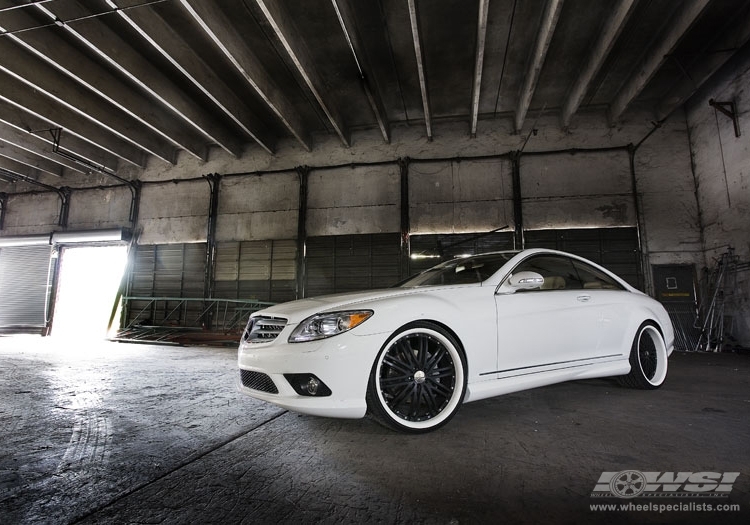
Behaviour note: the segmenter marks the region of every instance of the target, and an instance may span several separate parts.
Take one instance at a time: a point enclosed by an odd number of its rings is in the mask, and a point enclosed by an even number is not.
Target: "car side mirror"
[[[541,288],[544,283],[544,279],[539,273],[528,271],[523,271],[511,275],[499,288],[498,293],[511,294],[521,290],[532,290]]]

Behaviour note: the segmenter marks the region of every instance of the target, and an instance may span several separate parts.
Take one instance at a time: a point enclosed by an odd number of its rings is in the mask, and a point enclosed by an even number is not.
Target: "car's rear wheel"
[[[462,404],[466,389],[466,370],[465,357],[459,343],[446,331],[433,323],[419,322],[407,325],[392,335],[378,354],[370,376],[367,392],[368,409],[372,417],[385,426],[406,432],[417,433],[431,431],[447,423]]]
[[[636,334],[631,348],[630,357],[631,370],[629,374],[620,377],[620,382],[624,385],[632,388],[647,389],[655,389],[661,386],[666,378],[667,368],[667,349],[662,335],[658,328],[653,322],[647,321],[640,326]]]

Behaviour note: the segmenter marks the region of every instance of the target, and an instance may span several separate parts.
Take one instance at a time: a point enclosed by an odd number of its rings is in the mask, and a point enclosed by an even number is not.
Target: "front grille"
[[[273,381],[268,375],[263,373],[241,369],[240,372],[242,385],[248,388],[274,394],[278,394],[278,390]]]
[[[270,317],[252,317],[249,321],[243,336],[243,341],[253,343],[261,343],[273,341],[281,332],[287,323],[286,319]]]

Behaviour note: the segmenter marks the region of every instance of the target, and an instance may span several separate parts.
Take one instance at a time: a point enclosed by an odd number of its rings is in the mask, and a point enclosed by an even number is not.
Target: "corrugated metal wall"
[[[296,264],[297,248],[295,240],[267,240],[263,241],[224,242],[217,244],[215,271],[214,297],[232,299],[254,299],[259,301],[282,302],[296,299]]]
[[[48,282],[49,268],[51,257],[51,246],[47,245],[32,246],[0,247],[0,323],[0,331],[14,331],[20,329],[24,331],[40,331],[46,327],[46,306],[50,290]]]
[[[130,276],[130,296],[186,298],[202,298],[204,294],[206,243],[185,244],[155,245],[139,245],[136,250]],[[179,309],[173,313],[169,301],[148,302],[134,299],[127,306],[127,323],[132,322],[137,316],[140,324],[160,324],[168,316],[169,320],[182,325],[189,325],[200,316],[201,303],[189,304],[186,309]]]
[[[394,285],[402,279],[400,267],[400,235],[396,233],[372,234],[312,237],[307,239],[306,274],[305,297],[311,297],[327,294],[388,287]]]
[[[306,242],[304,297],[311,297],[328,294],[389,287],[406,277],[402,268],[401,239],[398,233],[309,237]],[[217,298],[281,302],[297,298],[297,246],[295,240],[265,240],[261,241],[224,242],[217,243],[213,295]],[[206,243],[138,246],[131,274],[130,296],[191,298],[202,298],[204,293]],[[545,230],[525,232],[526,247],[544,247],[566,251],[583,256],[608,268],[636,287],[643,288],[636,228]],[[513,249],[513,232],[504,231],[485,234],[443,234],[415,235],[410,238],[411,254],[407,274],[415,274],[441,261],[462,255]],[[189,321],[199,319],[201,302],[193,302],[185,312],[174,312],[167,300],[151,304],[133,299],[129,304],[127,322],[131,321],[137,316],[143,325],[148,321],[162,325],[165,318],[185,326],[193,326]]]

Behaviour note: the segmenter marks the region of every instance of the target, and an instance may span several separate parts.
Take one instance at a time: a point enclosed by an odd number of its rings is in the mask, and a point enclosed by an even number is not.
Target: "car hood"
[[[370,303],[395,297],[410,295],[430,293],[445,289],[457,288],[453,286],[443,286],[416,288],[394,288],[337,294],[304,299],[278,304],[258,312],[254,315],[281,317],[288,319],[289,324],[295,324],[317,313],[362,308],[367,309],[372,307]]]

